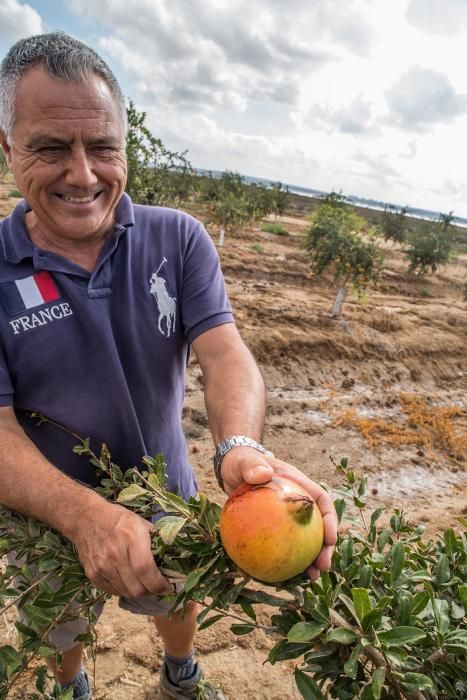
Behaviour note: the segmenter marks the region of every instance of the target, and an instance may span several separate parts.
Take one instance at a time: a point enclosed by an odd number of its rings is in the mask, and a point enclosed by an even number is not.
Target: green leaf
[[[254,625],[242,624],[232,624],[230,630],[231,628],[232,633],[238,636],[247,634],[253,631],[254,631],[255,627]]]
[[[384,548],[391,538],[391,531],[387,529],[381,531],[377,539],[377,546],[378,552],[383,552]]]
[[[403,680],[401,680],[401,686],[406,690],[410,692],[414,692],[420,690],[426,689],[433,690],[434,688],[432,680],[427,676],[423,674],[417,673],[413,673],[409,672],[404,675]]]
[[[446,552],[451,559],[458,550],[458,544],[456,536],[453,529],[449,528],[443,533],[443,537],[445,542]]]
[[[341,557],[340,568],[341,572],[343,572],[351,565],[353,561],[354,551],[354,545],[352,539],[346,537],[343,541],[338,551]]]
[[[412,643],[426,638],[426,636],[424,632],[418,628],[407,626],[401,626],[379,633],[378,636],[381,641],[389,646],[396,646],[402,644]]]
[[[117,503],[127,503],[132,501],[144,495],[148,494],[147,490],[136,484],[132,484],[132,485],[125,488],[120,492],[117,498]]]
[[[322,692],[314,679],[309,675],[296,668],[294,672],[294,676],[295,682],[300,693],[304,700],[325,700],[325,696]]]
[[[362,644],[357,644],[353,650],[350,657],[344,665],[344,671],[349,678],[356,679],[358,671],[358,660],[363,650]]]
[[[341,522],[346,506],[346,504],[345,499],[340,498],[342,499],[337,499],[334,501],[334,505],[337,515],[339,523]]]
[[[361,625],[364,632],[365,633],[369,632],[371,628],[378,628],[381,624],[383,612],[381,608],[373,608],[363,619]]]
[[[356,622],[359,623],[359,619],[353,601],[346,595],[342,593],[339,593],[338,598],[342,601],[349,611]]]
[[[353,643],[357,638],[356,633],[351,630],[344,628],[336,628],[328,631],[325,638],[327,642],[337,642],[341,644],[346,645]]]
[[[402,573],[405,559],[405,550],[403,542],[396,542],[391,549],[391,582],[395,582],[399,577]]]
[[[163,542],[168,545],[172,545],[174,542],[178,534],[188,520],[185,518],[174,516],[165,516],[156,522],[156,526],[159,531],[160,536]]]
[[[221,618],[226,617],[222,614],[218,614],[204,620],[198,627],[197,629],[200,631],[209,627]]]
[[[379,508],[372,513],[370,522],[370,526],[374,526],[384,511],[384,509],[383,508]]]
[[[206,573],[206,567],[199,569],[195,569],[190,572],[185,580],[184,589],[187,592],[191,591],[200,581]]]
[[[365,588],[352,588],[352,595],[358,619],[361,623],[365,617],[371,610],[371,604],[368,592]]]
[[[415,594],[412,600],[412,609],[411,614],[415,616],[419,615],[426,607],[430,600],[430,594],[426,591],[420,591]]]
[[[318,636],[327,626],[316,622],[299,622],[292,627],[287,634],[287,638],[289,642],[295,642],[297,643],[310,641]]]
[[[365,476],[361,479],[358,489],[358,495],[362,497],[365,493],[367,489],[368,478],[369,477]]]
[[[375,670],[372,676],[371,687],[374,700],[380,700],[382,690],[384,685],[386,670],[383,666]]]
[[[436,598],[432,600],[433,610],[435,618],[436,625],[440,633],[443,635],[447,633],[450,627],[449,608],[448,602],[445,600],[441,600]]]
[[[61,539],[54,533],[48,530],[44,534],[42,539],[45,544],[49,547],[55,549],[62,549],[63,543]]]
[[[434,569],[434,578],[436,585],[440,585],[450,580],[451,576],[449,561],[448,557],[443,553],[439,558],[437,563]]]
[[[412,598],[411,594],[405,591],[402,591],[399,597],[398,604],[395,610],[395,619],[397,626],[403,626],[410,625],[412,609]]]
[[[59,568],[61,564],[55,557],[51,556],[46,556],[41,559],[39,565],[39,571],[45,573],[52,570]]]
[[[458,590],[460,599],[465,612],[467,613],[467,585],[459,585],[459,589]]]
[[[256,621],[256,613],[253,607],[250,603],[244,602],[240,603],[242,609],[249,617],[255,621]]]
[[[9,645],[0,646],[0,666],[4,668],[7,676],[11,675],[11,674],[20,669],[23,664],[23,655],[19,652]]]
[[[360,572],[358,582],[359,587],[364,588],[369,588],[371,584],[373,572],[371,565],[367,564],[368,565],[364,565],[360,568]]]

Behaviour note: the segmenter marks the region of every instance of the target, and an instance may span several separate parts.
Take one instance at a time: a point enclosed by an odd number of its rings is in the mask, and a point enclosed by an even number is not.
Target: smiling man
[[[74,542],[87,577],[106,592],[119,596],[121,606],[136,614],[151,615],[166,647],[160,680],[163,697],[199,698],[201,673],[193,652],[197,607],[190,604],[184,616],[166,617],[167,607],[159,597],[172,590],[153,561],[150,544],[151,524],[123,507],[107,502],[95,492],[96,479],[92,466],[72,451],[75,440],[49,423],[38,428],[28,414],[37,410],[75,433],[89,438],[97,450],[105,440],[115,462],[125,469],[141,463],[142,455],[163,453],[167,463],[168,486],[187,498],[197,493],[197,483],[189,462],[181,421],[186,360],[192,346],[203,372],[206,408],[216,450],[215,461],[219,483],[228,493],[243,482],[264,483],[275,473],[284,474],[301,484],[316,499],[325,521],[325,546],[309,572],[313,578],[329,566],[338,524],[330,497],[296,468],[276,458],[261,445],[265,408],[265,391],[260,372],[236,330],[214,245],[199,221],[179,211],[133,204],[126,194],[126,114],[124,98],[110,69],[92,49],[61,32],[23,39],[12,47],[0,67],[0,143],[24,199],[0,225],[0,503],[46,523]],[[74,700],[91,698],[86,672],[82,667],[82,646],[75,638],[85,630],[85,620],[57,625],[50,639],[62,653],[61,665],[52,669],[62,686],[72,686]],[[203,697],[222,698],[221,692],[203,681]]]

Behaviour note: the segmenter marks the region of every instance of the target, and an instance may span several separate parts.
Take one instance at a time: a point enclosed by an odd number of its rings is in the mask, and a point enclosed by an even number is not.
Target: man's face
[[[4,148],[8,164],[14,175],[18,188],[33,210],[34,220],[33,226],[44,236],[84,242],[106,234],[113,226],[115,207],[125,187],[126,175],[125,135],[119,108],[106,83],[97,76],[90,77],[85,83],[69,83],[50,77],[40,65],[29,70],[19,82],[16,95],[15,119],[10,145],[0,131],[0,143]]]

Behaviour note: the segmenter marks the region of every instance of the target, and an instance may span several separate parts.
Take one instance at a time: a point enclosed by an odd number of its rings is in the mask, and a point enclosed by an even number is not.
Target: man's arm
[[[254,359],[242,340],[234,324],[224,324],[205,332],[192,343],[203,373],[205,400],[209,423],[215,445],[227,436],[244,435],[261,442],[265,416],[265,391],[263,379]],[[337,518],[331,497],[317,484],[304,475],[300,470],[276,458],[265,456],[253,448],[243,446],[234,448],[225,455],[221,469],[226,492],[230,493],[243,482],[257,484],[266,482],[275,474],[281,474],[294,480],[310,493],[322,512],[325,528],[325,546],[308,573],[315,579],[321,570],[329,569],[337,535]]]
[[[76,545],[81,562],[89,579],[96,585],[109,593],[136,596],[146,593],[166,592],[169,586],[156,567],[151,553],[150,542],[151,525],[137,515],[118,505],[109,503],[94,491],[72,480],[49,463],[26,435],[19,424],[11,407],[0,407],[0,503],[9,508],[38,519],[60,532]]]

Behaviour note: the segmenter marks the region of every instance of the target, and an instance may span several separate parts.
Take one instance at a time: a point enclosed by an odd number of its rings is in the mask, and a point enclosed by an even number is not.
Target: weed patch
[[[461,433],[457,419],[466,415],[464,411],[458,406],[442,407],[430,405],[426,399],[416,394],[401,393],[399,399],[403,413],[402,421],[380,419],[363,417],[359,416],[354,409],[348,409],[337,416],[334,422],[334,426],[342,426],[355,427],[365,439],[371,448],[382,444],[403,445],[412,445],[429,450],[436,450],[444,452],[457,461],[461,461],[467,447],[467,434]]]

